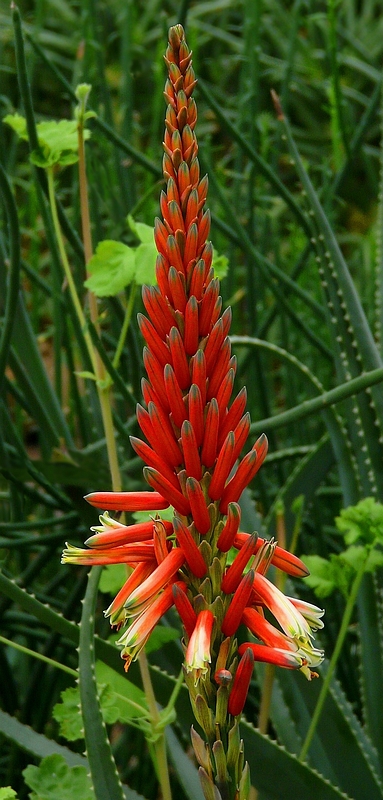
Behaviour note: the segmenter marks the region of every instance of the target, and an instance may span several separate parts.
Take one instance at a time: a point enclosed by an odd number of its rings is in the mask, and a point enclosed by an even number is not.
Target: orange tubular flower
[[[169,74],[165,87],[166,109],[163,166],[166,186],[160,197],[161,218],[155,221],[154,235],[158,253],[156,265],[157,287],[143,287],[142,297],[146,315],[139,314],[139,327],[145,343],[143,360],[147,376],[141,383],[145,406],[137,405],[137,420],[144,440],[132,437],[132,447],[145,463],[143,475],[152,490],[140,492],[94,492],[85,499],[96,508],[120,511],[157,511],[173,506],[173,522],[162,521],[160,512],[146,522],[127,526],[111,520],[105,512],[84,550],[68,546],[63,555],[63,562],[83,564],[127,563],[134,570],[106,612],[115,626],[131,623],[119,641],[126,670],[145,643],[153,628],[174,602],[184,628],[185,678],[195,714],[209,744],[200,748],[192,738],[204,777],[205,797],[221,796],[217,788],[226,769],[224,762],[227,743],[236,739],[229,735],[245,702],[255,659],[302,670],[310,678],[310,669],[322,661],[322,653],[312,647],[313,631],[322,626],[320,609],[286,597],[265,577],[270,563],[294,577],[308,574],[301,560],[269,541],[239,531],[241,518],[240,497],[260,468],[267,454],[267,438],[263,433],[248,452],[240,458],[250,427],[245,388],[232,400],[236,361],[232,356],[229,336],[231,310],[223,311],[218,279],[214,277],[213,250],[208,238],[210,225],[209,211],[204,210],[208,181],[200,175],[195,127],[198,115],[192,94],[196,81],[182,26],[170,28],[165,60]],[[242,622],[258,640],[237,648],[235,633]],[[229,800],[239,797],[240,774],[226,785],[224,796]],[[275,617],[276,626],[262,617],[263,606]],[[231,564],[227,557],[232,545],[239,550]]]

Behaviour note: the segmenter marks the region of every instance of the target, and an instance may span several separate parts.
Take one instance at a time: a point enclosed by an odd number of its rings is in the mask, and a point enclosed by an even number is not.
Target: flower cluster
[[[236,365],[229,339],[231,309],[223,311],[218,279],[213,276],[211,243],[207,240],[210,224],[209,212],[204,210],[208,181],[200,176],[195,129],[197,113],[192,94],[196,81],[182,27],[171,27],[165,59],[169,76],[165,86],[166,110],[163,169],[167,187],[160,199],[162,218],[155,221],[155,239],[158,251],[156,270],[158,287],[144,286],[142,297],[147,316],[139,314],[139,326],[146,344],[143,357],[147,376],[141,383],[145,406],[137,405],[137,420],[146,441],[132,437],[132,448],[145,461],[144,476],[152,491],[128,493],[97,492],[87,496],[88,502],[105,511],[84,549],[67,546],[62,561],[86,565],[124,563],[133,569],[106,613],[115,627],[129,625],[119,640],[126,669],[141,650],[159,619],[174,604],[184,625],[185,673],[195,714],[208,739],[216,740],[215,718],[222,727],[242,712],[255,659],[292,669],[303,669],[308,677],[322,659],[322,653],[312,646],[313,632],[323,626],[318,608],[286,596],[265,576],[270,564],[295,577],[309,574],[301,561],[272,542],[240,531],[241,511],[238,500],[261,466],[267,453],[267,439],[263,434],[244,457],[240,457],[249,433],[250,417],[245,411],[246,390],[232,398]],[[137,511],[153,512],[146,522],[125,526],[109,516],[108,511]],[[242,623],[254,637],[237,648],[236,633]],[[172,522],[162,519],[160,511],[171,505],[174,510]],[[216,712],[211,711],[214,697],[220,698]],[[193,739],[198,759],[197,733]]]

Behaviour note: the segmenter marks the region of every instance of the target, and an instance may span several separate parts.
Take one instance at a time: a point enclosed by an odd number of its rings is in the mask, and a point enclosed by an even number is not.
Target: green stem
[[[59,669],[67,673],[72,676],[76,679],[78,678],[78,672],[63,664],[41,654],[6,638],[0,635],[0,643],[5,645],[10,646],[19,651],[27,655],[31,656]]]
[[[83,332],[89,356],[96,375],[96,364],[94,351],[91,339],[87,329],[87,325],[86,321],[71,271],[65,248],[58,217],[54,186],[53,167],[48,167],[47,172],[49,199],[54,229],[61,259],[65,275],[67,281],[73,304]]]
[[[156,761],[158,779],[160,783],[163,797],[163,800],[172,800],[167,760],[166,745],[165,735],[163,733],[153,745]],[[153,689],[146,655],[143,649],[138,658],[144,690],[147,699],[152,721],[156,726],[160,721],[160,713],[156,701]],[[169,702],[171,702],[174,693],[174,689],[173,692]]]
[[[350,594],[347,601],[335,647],[329,665],[316,705],[308,731],[299,755],[299,760],[304,761],[311,744],[323,707],[335,668],[346,636],[359,589],[365,570],[366,559],[363,559],[352,585]]]
[[[131,287],[123,324],[120,334],[119,339],[114,357],[112,363],[113,367],[117,370],[118,368],[127,333],[131,319],[134,306],[134,302],[137,288],[137,284],[133,280]]]

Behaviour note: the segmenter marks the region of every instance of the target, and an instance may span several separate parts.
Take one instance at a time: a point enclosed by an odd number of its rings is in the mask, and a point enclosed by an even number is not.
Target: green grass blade
[[[5,302],[0,344],[0,395],[2,391],[4,377],[15,318],[15,314],[19,289],[20,269],[20,238],[18,218],[16,206],[8,179],[3,168],[0,163],[0,191],[2,195],[8,219],[9,231],[9,258],[10,262],[9,269],[8,283]]]
[[[96,607],[98,585],[102,569],[97,567],[91,570],[84,600],[81,619],[79,643],[79,682],[82,714],[87,755],[89,763],[93,786],[97,800],[123,800],[123,789],[117,772],[100,707],[98,697],[95,670],[94,639],[94,618]]]

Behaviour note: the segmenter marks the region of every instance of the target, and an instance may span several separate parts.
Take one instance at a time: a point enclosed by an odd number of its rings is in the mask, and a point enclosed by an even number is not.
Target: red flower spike
[[[211,319],[216,301],[219,293],[219,283],[218,279],[212,279],[209,283],[203,296],[200,309],[199,329],[201,337],[208,335],[212,328]],[[206,266],[204,261],[204,268],[206,271]],[[196,296],[198,297],[197,291]]]
[[[201,453],[201,463],[208,468],[212,467],[215,461],[217,453],[217,446],[219,422],[219,411],[216,399],[214,397],[210,402],[207,413],[205,425],[205,431],[203,445]]]
[[[183,342],[178,329],[174,326],[169,333],[169,344],[172,360],[172,364],[179,384],[182,391],[189,388],[190,378],[189,368],[184,347]]]
[[[188,403],[189,419],[194,431],[197,447],[200,447],[202,443],[204,435],[204,407],[202,401],[200,389],[197,385],[192,384],[188,397]]]
[[[183,422],[187,415],[185,405],[180,387],[172,366],[168,364],[164,369],[164,379],[168,402],[170,407],[173,418],[173,421],[177,428],[181,428]]]
[[[214,325],[208,337],[204,351],[205,355],[207,376],[210,377],[216,358],[225,338],[223,327],[222,317]]]
[[[241,511],[240,506],[236,503],[233,502],[228,504],[228,511],[226,523],[217,541],[217,547],[223,552],[228,552],[233,545],[239,526],[241,518]]]
[[[178,230],[185,231],[185,227],[183,218],[178,204],[174,200],[170,200],[168,204],[168,211],[170,219],[170,223],[173,230],[175,232]]]
[[[235,447],[234,452],[235,460],[238,458],[247,440],[250,428],[251,421],[250,418],[250,414],[247,412],[241,419],[234,431],[235,441]]]
[[[309,573],[309,571],[304,563],[298,557],[286,550],[276,545],[274,553],[271,559],[271,564],[286,573],[294,577],[306,577]],[[238,532],[235,536],[233,543],[233,546],[240,549],[247,540],[250,534]],[[266,540],[260,537],[259,537],[257,542],[256,553],[264,544]]]
[[[156,279],[163,297],[171,297],[171,295],[168,280],[168,273],[167,260],[164,255],[158,254],[156,261]]]
[[[234,400],[225,418],[222,422],[219,433],[219,438],[218,442],[220,448],[230,429],[234,431],[244,412],[247,400],[247,392],[245,386],[242,389]]]
[[[211,323],[212,327],[215,324],[219,317],[221,313],[222,307],[222,298],[219,296],[216,301],[213,311],[211,319]]]
[[[192,379],[192,383],[198,386],[201,396],[202,407],[205,407],[206,403],[206,365],[205,358],[203,350],[198,349],[195,355],[191,360]]]
[[[149,520],[141,523],[125,526],[119,524],[114,527],[110,527],[105,531],[96,533],[89,537],[84,543],[89,547],[112,548],[131,543],[147,541],[153,538],[153,521]],[[166,523],[172,527],[171,523]]]
[[[187,355],[194,355],[198,348],[199,340],[198,317],[198,304],[195,297],[191,296],[188,301],[185,310],[185,323],[184,346]]]
[[[205,277],[205,263],[203,260],[199,260],[193,270],[190,281],[190,293],[196,297],[197,301],[201,300],[203,292],[203,288]],[[206,335],[202,333],[200,329],[200,331],[201,335]]]
[[[143,492],[94,492],[86,495],[84,499],[91,505],[103,510],[126,511],[148,511],[165,509],[170,505],[163,495],[157,492],[141,491]]]
[[[201,464],[198,449],[196,438],[194,432],[193,427],[189,421],[185,420],[182,425],[181,432],[181,441],[183,453],[183,458],[187,474],[199,481],[201,480],[202,474]]]
[[[201,220],[199,222],[199,228],[198,247],[202,247],[205,243],[209,234],[210,230],[211,215],[209,210],[206,210],[203,215]]]
[[[179,587],[178,583],[174,583],[172,587],[174,602],[189,640],[196,625],[197,616],[185,592]]]
[[[104,613],[105,618],[111,616],[111,624],[114,626],[113,617],[117,616],[122,609],[125,602],[128,596],[152,573],[156,566],[156,561],[150,561],[139,563],[126,581],[108,608]]]
[[[194,222],[189,228],[186,238],[184,254],[184,262],[186,265],[192,260],[196,258],[197,254],[198,234],[198,230],[197,226]]]
[[[163,376],[163,368],[153,354],[148,348],[144,347],[143,354],[143,358],[144,364],[151,386],[159,400],[161,405],[168,411],[170,410],[169,404],[165,388]]]
[[[221,496],[225,485],[235,461],[234,451],[235,445],[235,440],[234,433],[230,431],[219,453],[214,470],[213,476],[208,489],[209,496],[213,501],[218,500]]]
[[[163,320],[160,314],[158,313],[155,298],[155,288],[150,286],[142,286],[142,297],[144,306],[147,313],[152,321],[157,333],[164,339],[169,331],[170,328],[168,328],[163,324]]]
[[[229,501],[237,501],[240,497],[245,487],[249,484],[256,474],[261,466],[266,456],[268,445],[266,436],[263,434],[259,438],[250,452],[241,461],[235,474],[226,486],[221,499],[220,508],[221,513],[227,513],[227,505]]]
[[[228,711],[233,716],[237,716],[241,714],[243,710],[247,696],[254,667],[254,655],[251,647],[248,646],[242,649],[243,654],[236,671],[233,682],[228,702]]]
[[[254,572],[251,568],[244,576],[240,582],[235,592],[224,617],[221,629],[223,634],[226,636],[233,636],[241,623],[243,613],[247,605],[252,591],[254,576]]]
[[[257,538],[257,534],[253,533],[249,538],[243,547],[236,556],[233,562],[229,567],[222,581],[221,587],[223,594],[230,594],[235,592],[241,580],[243,571],[245,568],[251,556],[255,553]]]
[[[176,517],[174,517],[174,530],[179,545],[184,552],[186,561],[191,571],[196,577],[201,578],[205,576],[207,572],[207,566],[189,529]]]
[[[267,646],[284,650],[288,650],[295,652],[299,649],[295,641],[274,626],[261,614],[255,608],[245,608],[242,615],[242,623],[247,626],[249,630]]]
[[[196,528],[202,536],[208,533],[211,524],[208,510],[201,486],[197,480],[191,477],[186,480],[186,490],[190,504],[191,512]]]
[[[120,563],[136,566],[137,562],[151,561],[155,560],[153,540],[139,544],[128,544],[120,547],[103,549],[99,548],[93,549],[85,549],[79,548],[69,545],[63,552],[62,559],[62,563],[71,563],[86,566],[115,564]]]
[[[162,458],[144,442],[137,438],[131,436],[130,440],[132,447],[138,456],[149,466],[154,468],[166,477],[169,482],[177,489],[179,489],[179,483],[176,474]]]
[[[143,471],[145,479],[150,486],[157,490],[161,490],[163,496],[167,498],[168,504],[173,506],[177,510],[179,514],[187,516],[190,512],[190,505],[188,501],[179,490],[175,489],[173,485],[162,475],[156,470],[150,467],[145,467]]]
[[[176,181],[174,179],[170,178],[167,183],[166,195],[168,202],[175,201],[178,206],[180,203],[180,198],[178,189]],[[161,195],[162,197],[162,192]]]
[[[233,389],[235,374],[234,370],[230,369],[221,384],[216,397],[220,415],[220,417],[226,412],[228,403],[230,399]]]
[[[251,650],[255,661],[269,663],[289,669],[299,669],[304,665],[305,661],[301,656],[295,653],[272,648],[264,645],[256,644],[247,642],[239,646],[238,651],[241,656],[249,649]]]
[[[148,408],[149,415],[153,430],[156,444],[153,449],[159,450],[170,465],[175,467],[181,464],[183,460],[182,454],[176,441],[174,435],[169,419],[165,414],[160,406],[156,405],[150,401]]]
[[[157,564],[161,564],[169,553],[166,530],[164,525],[161,520],[156,520],[153,524],[153,536],[154,550],[156,558]]]
[[[163,561],[157,567],[148,578],[141,583],[130,595],[125,602],[125,608],[128,610],[136,606],[141,605],[151,597],[158,593],[170,580],[178,571],[185,562],[185,557],[181,548],[173,548]]]
[[[186,216],[185,223],[187,228],[192,225],[197,218],[198,210],[198,202],[199,202],[197,190],[196,189],[192,189],[188,200],[186,212]],[[196,250],[198,243],[199,238],[198,235],[198,228],[197,231],[197,237]]]
[[[207,393],[207,398],[209,401],[213,397],[217,397],[217,393],[223,380],[225,377],[229,369],[229,365],[231,354],[231,347],[229,338],[227,336],[217,356],[216,363],[209,379],[209,383]]]
[[[175,309],[183,313],[186,306],[187,300],[184,281],[182,278],[182,274],[175,266],[171,266],[168,273],[168,281],[171,294],[171,298]],[[170,262],[173,259],[169,258]]]
[[[181,196],[185,190],[191,186],[191,182],[189,168],[184,160],[180,165],[177,176],[179,189]]]
[[[118,641],[117,645],[124,645],[120,655],[125,661],[124,668],[127,672],[131,663],[136,658],[148,639],[150,634],[161,618],[170,608],[173,604],[172,586],[168,586],[153,602],[149,607],[135,619],[133,623]]]
[[[229,670],[223,668],[216,671],[214,675],[214,679],[216,683],[220,686],[227,686],[231,683],[233,676]]]
[[[156,245],[159,253],[166,257],[167,255],[167,243],[168,233],[165,226],[159,218],[155,218],[154,227],[154,236]]]

